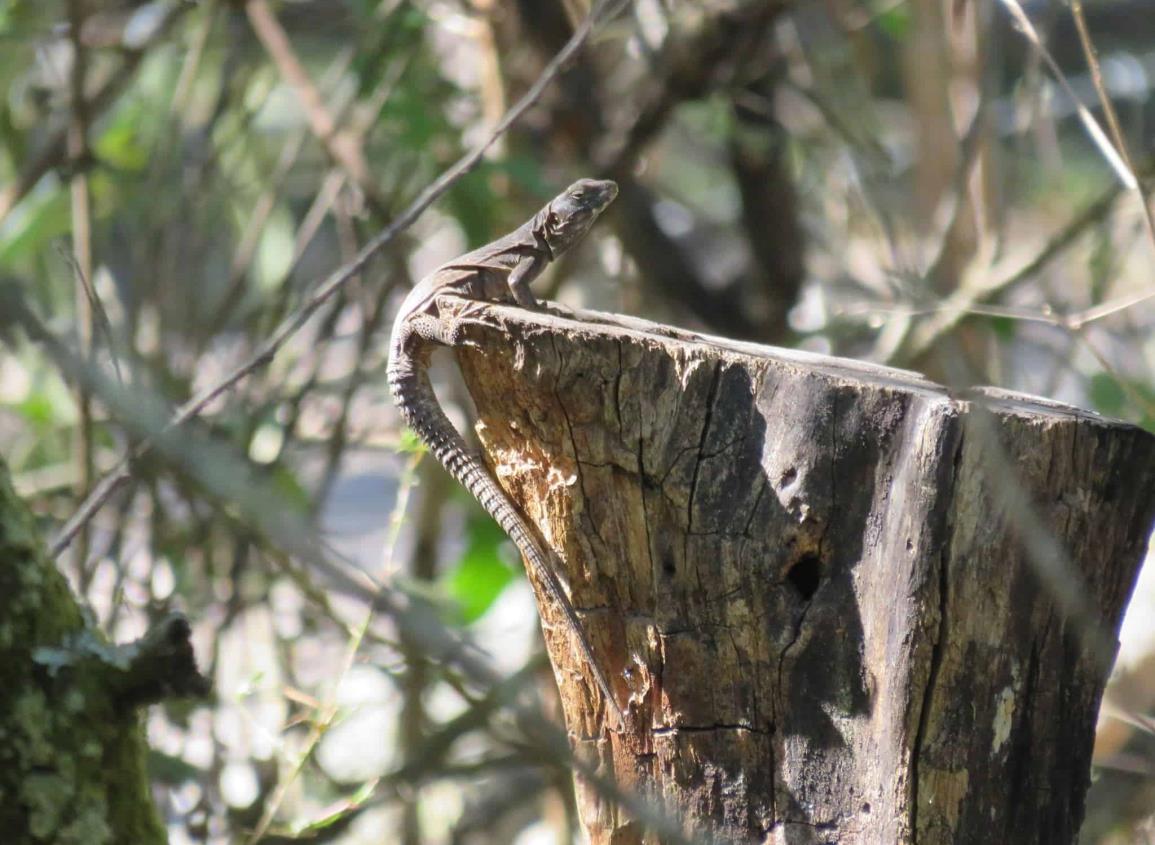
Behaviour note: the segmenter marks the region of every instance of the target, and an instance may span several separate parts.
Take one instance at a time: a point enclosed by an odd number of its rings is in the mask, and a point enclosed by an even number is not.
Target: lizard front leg
[[[521,257],[508,276],[507,283],[514,298],[519,305],[527,309],[536,310],[540,308],[539,303],[530,290],[531,283],[542,273],[549,262],[549,257],[545,252],[535,251]]]

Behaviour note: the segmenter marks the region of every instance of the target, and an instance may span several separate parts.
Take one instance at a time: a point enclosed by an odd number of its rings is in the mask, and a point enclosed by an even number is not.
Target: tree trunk
[[[108,644],[76,604],[62,575],[47,557],[30,513],[11,487],[6,465],[0,458],[0,841],[6,844],[43,843],[98,845],[148,845],[168,840],[151,798],[145,763],[146,750],[139,708],[169,695],[204,695],[208,686],[194,666],[187,622],[180,616],[167,616],[139,641],[120,647]]]
[[[1095,719],[1120,619],[1142,557],[1155,509],[1155,438],[1139,429],[1047,401],[990,391],[959,397],[913,373],[779,349],[705,338],[622,317],[603,325],[495,306],[499,327],[472,325],[457,356],[478,410],[478,436],[497,477],[559,555],[575,604],[628,717],[624,731],[614,731],[555,607],[540,607],[575,755],[622,786],[655,798],[689,830],[732,842],[817,843],[1073,842],[1082,817]],[[662,841],[578,778],[582,820],[594,845]]]

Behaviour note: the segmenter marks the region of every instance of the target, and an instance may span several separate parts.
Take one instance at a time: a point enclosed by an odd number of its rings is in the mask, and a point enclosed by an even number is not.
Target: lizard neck
[[[543,252],[549,262],[555,260],[556,256],[546,236],[548,217],[549,213],[548,207],[538,212],[526,225],[538,249]]]

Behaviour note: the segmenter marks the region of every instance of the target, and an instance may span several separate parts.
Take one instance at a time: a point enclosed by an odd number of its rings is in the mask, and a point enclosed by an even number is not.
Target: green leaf
[[[494,210],[499,204],[489,184],[489,176],[485,168],[481,168],[460,180],[448,194],[447,202],[464,233],[468,244],[479,245],[487,242],[494,237],[492,229]]]
[[[42,434],[74,424],[77,418],[74,397],[55,371],[35,367],[30,371],[34,386],[27,394],[7,406],[23,417],[30,426]]]
[[[57,182],[36,191],[25,199],[13,212],[0,230],[0,264],[10,264],[19,260],[45,251],[52,240],[70,231],[70,209],[68,195]]]
[[[542,198],[543,202],[556,194],[563,186],[549,180],[544,173],[541,160],[536,156],[511,153],[502,160],[488,164],[494,172],[505,173],[527,193]]]
[[[1096,304],[1102,302],[1110,284],[1117,271],[1119,257],[1116,251],[1109,225],[1105,223],[1095,229],[1091,253],[1088,258],[1088,268],[1091,280],[1091,302]]]
[[[450,129],[442,109],[437,107],[446,101],[452,92],[448,85],[435,76],[410,80],[411,84],[396,89],[382,109],[379,124],[393,134],[402,148],[412,151],[421,151],[434,149],[445,141]],[[455,151],[447,151],[451,157]]]
[[[1008,341],[1013,340],[1016,332],[1016,320],[1009,317],[992,317],[989,321],[990,326],[996,337],[1003,341]]]
[[[14,120],[12,107],[8,102],[0,103],[0,141],[12,162],[21,162],[26,156],[26,139]]]
[[[900,4],[878,15],[875,19],[879,29],[885,34],[899,41],[905,39],[910,30],[911,22],[910,10],[906,4]]]
[[[31,394],[16,406],[17,411],[34,429],[43,430],[53,428],[56,418],[54,405],[49,397],[42,392]]]
[[[475,520],[471,523],[469,545],[457,566],[448,574],[443,583],[447,593],[461,607],[461,616],[465,624],[471,624],[485,613],[504,589],[515,578],[515,571],[500,559],[500,546],[506,541],[506,536],[494,522],[486,518]]]
[[[1107,373],[1097,373],[1091,378],[1090,387],[1090,397],[1095,409],[1104,414],[1111,416],[1122,416],[1127,400],[1126,391],[1113,376]]]
[[[273,486],[280,495],[284,497],[283,501],[289,505],[296,508],[302,514],[308,511],[310,500],[308,492],[291,468],[280,462],[273,468],[271,479]]]
[[[426,451],[426,446],[414,432],[406,428],[401,431],[397,452],[404,454],[418,454]]]
[[[206,773],[178,757],[150,749],[148,756],[148,768],[151,779],[157,782],[173,786],[188,782],[201,782]]]
[[[122,170],[135,171],[142,171],[149,162],[149,152],[142,142],[137,113],[132,110],[125,109],[118,113],[116,121],[98,137],[94,145],[94,152],[99,160]]]

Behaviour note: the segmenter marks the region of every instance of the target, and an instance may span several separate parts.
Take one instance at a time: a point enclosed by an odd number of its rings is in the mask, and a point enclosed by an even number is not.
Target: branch
[[[68,152],[68,125],[56,127],[38,153],[7,187],[0,191],[0,222],[3,222],[24,196],[35,187],[47,172],[65,162]],[[168,10],[148,42],[127,53],[127,57],[106,82],[86,101],[91,120],[97,118],[100,112],[116,98],[127,84],[137,66],[151,48],[170,27],[177,18],[192,6],[188,4],[173,4]]]
[[[359,273],[376,254],[416,221],[418,217],[458,180],[476,167],[488,149],[539,99],[567,62],[584,44],[596,26],[610,19],[623,5],[622,0],[600,0],[568,42],[547,66],[529,91],[512,107],[485,141],[463,157],[431,184],[389,225],[363,247],[355,258],[332,273],[319,287],[257,350],[253,355],[218,383],[207,388],[180,407],[160,434],[166,433],[198,416],[203,409],[247,376],[269,364],[284,345],[328,299]],[[55,557],[65,550],[81,529],[131,475],[130,464],[151,449],[151,439],[140,443],[107,475],[100,481],[64,527],[51,546],[50,553]]]

